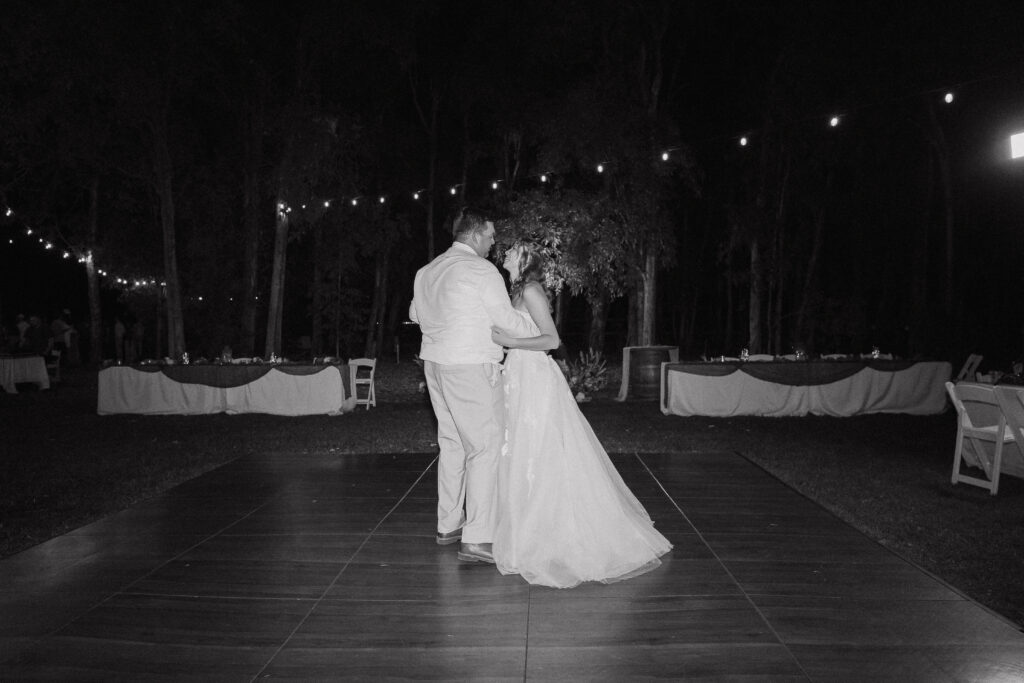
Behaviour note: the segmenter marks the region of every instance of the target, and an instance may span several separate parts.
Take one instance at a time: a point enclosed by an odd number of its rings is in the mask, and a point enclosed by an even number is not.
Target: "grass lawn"
[[[1003,478],[998,497],[965,485],[952,486],[949,477],[956,427],[954,413],[925,417],[879,415],[850,418],[684,418],[662,415],[654,402],[614,402],[618,368],[612,368],[613,385],[582,408],[609,452],[659,452],[736,451],[881,543],[1024,627],[1024,480]],[[95,414],[96,373],[85,370],[66,371],[64,383],[45,393],[27,387],[19,395],[0,394],[3,447],[0,474],[0,556],[7,556],[133,504],[238,457],[268,450],[296,453],[430,452],[436,450],[433,417],[425,397],[417,392],[418,368],[413,364],[384,362],[377,369],[378,408],[338,417],[215,416],[99,416]]]

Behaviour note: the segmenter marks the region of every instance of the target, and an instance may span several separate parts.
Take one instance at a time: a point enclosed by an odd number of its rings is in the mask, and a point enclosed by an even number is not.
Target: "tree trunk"
[[[98,239],[98,202],[99,176],[94,176],[91,182],[89,190],[89,201],[88,228],[89,232],[88,247],[85,256],[85,263],[87,278],[90,328],[90,346],[89,363],[94,366],[99,366],[102,359],[102,350],[103,334],[99,279],[93,257],[93,251]]]
[[[762,353],[761,329],[762,323],[761,318],[763,275],[763,269],[758,241],[754,238],[750,244],[750,264],[749,313],[748,349],[750,353]]]
[[[310,350],[313,357],[322,355],[322,341],[323,331],[324,305],[322,257],[323,251],[323,230],[321,221],[317,221],[313,230],[313,239],[314,245],[311,290],[312,325]]]
[[[819,261],[823,245],[824,228],[827,205],[833,181],[833,171],[830,167],[827,175],[824,193],[822,197],[821,204],[815,218],[814,233],[811,250],[807,265],[801,296],[801,302],[798,314],[796,326],[797,333],[802,336],[807,335],[807,318]]]
[[[383,323],[383,319],[386,311],[389,262],[387,250],[383,250],[377,254],[375,266],[374,289],[373,300],[367,322],[367,327],[365,341],[365,357],[372,358],[377,358]]]
[[[270,286],[264,354],[268,357],[272,354],[279,354],[281,350],[282,336],[283,305],[289,221],[282,192],[278,192],[278,197],[276,201],[275,236],[272,272]]]
[[[590,324],[588,338],[588,348],[592,351],[603,352],[605,347],[605,338],[607,322],[607,317],[608,299],[606,295],[602,294],[587,298],[590,305]]]
[[[241,295],[242,306],[240,323],[241,331],[240,348],[236,355],[248,357],[254,356],[256,352],[256,330],[258,285],[257,278],[258,270],[260,210],[260,166],[262,158],[262,121],[261,108],[250,112],[250,124],[246,137],[245,162],[243,185],[243,285]]]
[[[951,325],[953,309],[954,208],[950,152],[942,128],[935,115],[934,107],[929,104],[928,109],[933,138],[933,147],[935,151],[943,194],[943,216],[945,240],[945,269],[944,310],[947,325]]]
[[[642,301],[640,346],[649,346],[655,343],[656,294],[657,274],[657,259],[653,249],[648,249],[645,259],[645,267],[643,277],[643,296]]]
[[[435,240],[435,206],[437,194],[436,177],[438,149],[438,126],[440,95],[435,93],[432,97],[429,137],[428,207],[427,218],[428,262],[433,260],[436,253]]]
[[[163,240],[164,277],[166,284],[167,299],[166,303],[168,346],[168,356],[178,359],[186,352],[179,277],[176,256],[176,237],[175,210],[173,190],[173,169],[170,154],[166,116],[166,111],[160,111],[153,124],[154,164],[154,176],[156,193],[158,197]]]

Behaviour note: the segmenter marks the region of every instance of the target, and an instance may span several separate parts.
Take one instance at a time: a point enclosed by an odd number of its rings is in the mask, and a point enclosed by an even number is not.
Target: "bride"
[[[506,432],[499,462],[496,529],[493,541],[493,556],[502,574],[519,574],[530,583],[561,588],[572,587],[586,581],[614,582],[638,575],[660,565],[659,557],[671,550],[671,544],[655,528],[647,512],[625,484],[575,402],[561,370],[545,352],[560,345],[543,285],[545,260],[536,248],[517,244],[507,251],[503,265],[510,275],[512,306],[535,328],[536,336],[516,339],[493,330],[493,341],[511,349],[504,364]]]

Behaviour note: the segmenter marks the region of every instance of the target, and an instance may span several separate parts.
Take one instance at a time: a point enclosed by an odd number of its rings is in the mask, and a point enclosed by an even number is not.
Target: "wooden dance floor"
[[[1007,681],[1024,679],[1024,636],[1018,629],[935,578],[876,544],[736,454],[727,453],[615,454],[614,462],[676,548],[660,569],[631,581],[563,590],[531,587],[517,577],[502,577],[492,566],[460,564],[454,546],[437,546],[434,540],[435,477],[432,454],[247,456],[149,501],[0,562],[0,680],[43,678],[63,680],[298,679],[570,680],[705,679],[796,681]]]

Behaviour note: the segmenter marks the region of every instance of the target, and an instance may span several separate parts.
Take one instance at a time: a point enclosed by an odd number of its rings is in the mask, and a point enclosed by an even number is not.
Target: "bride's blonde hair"
[[[525,286],[530,282],[536,282],[544,288],[545,277],[546,259],[539,249],[534,245],[523,243],[516,243],[510,248],[519,250],[519,272],[517,277],[510,285],[510,298],[514,301],[521,297]]]

